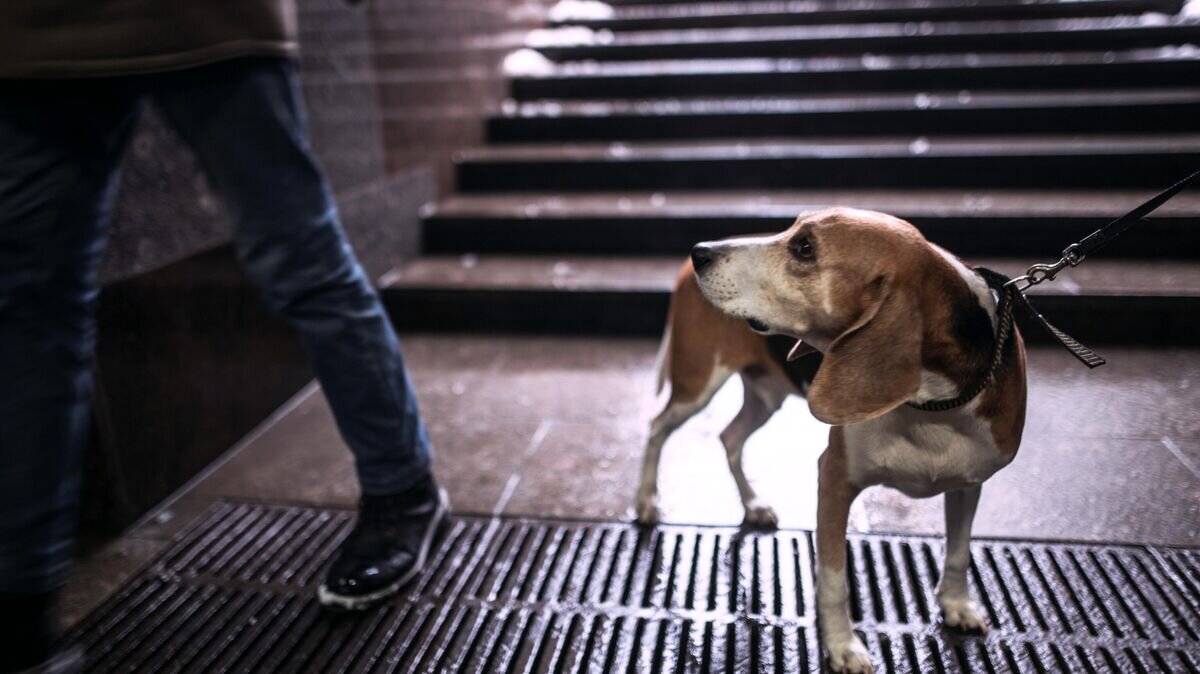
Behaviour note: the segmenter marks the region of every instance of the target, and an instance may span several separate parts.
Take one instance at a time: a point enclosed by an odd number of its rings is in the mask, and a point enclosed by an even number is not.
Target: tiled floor
[[[629,519],[647,423],[657,410],[654,392],[655,340],[422,335],[404,338],[407,356],[436,448],[436,470],[459,512]],[[1110,364],[1089,373],[1062,350],[1031,349],[1031,397],[1025,441],[1015,462],[986,484],[975,530],[981,536],[1200,545],[1200,386],[1200,350],[1100,349]],[[155,516],[81,563],[66,596],[67,619],[77,619],[161,548],[179,528],[218,497],[327,505],[353,505],[357,496],[353,466],[319,390],[311,385],[239,447]],[[740,383],[727,384],[708,409],[674,435],[664,451],[661,474],[662,503],[668,522],[736,524],[742,513],[717,435],[741,404]],[[747,444],[746,471],[762,495],[774,503],[784,527],[812,528],[815,516],[816,461],[825,443],[826,427],[811,417],[801,399],[793,399]],[[859,499],[851,514],[851,527],[857,531],[931,533],[942,531],[939,499],[916,500],[876,487]]]

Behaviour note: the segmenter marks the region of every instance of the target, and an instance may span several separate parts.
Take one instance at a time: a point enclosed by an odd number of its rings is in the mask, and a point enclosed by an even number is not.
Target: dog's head
[[[692,260],[703,295],[719,310],[747,321],[756,332],[793,336],[822,351],[826,356],[807,396],[815,417],[832,424],[855,423],[883,414],[910,398],[920,386],[922,329],[916,286],[923,258],[929,254],[930,246],[913,226],[894,217],[870,211],[839,208],[804,214],[786,231],[778,235],[740,238],[696,245]]]

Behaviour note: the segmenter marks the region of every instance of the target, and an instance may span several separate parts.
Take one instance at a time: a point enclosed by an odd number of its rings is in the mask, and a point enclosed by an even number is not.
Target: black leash
[[[1132,226],[1160,207],[1200,177],[1200,171],[1196,171],[1124,215],[1103,226],[1077,243],[1073,243],[1064,250],[1061,259],[1051,264],[1037,264],[1030,267],[1025,274],[1009,281],[1005,286],[1017,289],[1017,296],[1030,318],[1044,329],[1074,356],[1090,369],[1106,363],[1104,358],[1051,324],[1033,306],[1023,292],[1033,286],[1056,278],[1057,274],[1067,267],[1076,267],[1089,255],[1111,242]]]
[[[967,404],[985,390],[999,370],[1012,328],[1015,306],[1022,308],[1030,319],[1044,329],[1074,356],[1090,369],[1106,363],[1104,358],[1053,325],[1036,310],[1024,293],[1034,285],[1053,280],[1064,268],[1077,266],[1088,256],[1109,243],[1200,178],[1200,171],[1196,171],[1129,212],[1102,227],[1078,242],[1072,244],[1065,249],[1060,260],[1051,264],[1034,264],[1022,275],[1011,279],[991,270],[982,268],[976,269],[1000,297],[997,307],[998,321],[992,357],[987,371],[976,384],[966,389],[957,398],[928,401],[924,403],[906,403],[911,407],[926,411],[944,411]]]
[[[1022,292],[1033,286],[1046,281],[1053,281],[1058,273],[1068,266],[1078,266],[1085,258],[1113,240],[1132,226],[1160,207],[1200,177],[1200,171],[1196,171],[1126,214],[1114,220],[1086,237],[1077,243],[1072,244],[1065,249],[1060,260],[1051,264],[1037,264],[1030,267],[1024,275],[1012,279],[1009,283],[1020,286],[1016,289]]]

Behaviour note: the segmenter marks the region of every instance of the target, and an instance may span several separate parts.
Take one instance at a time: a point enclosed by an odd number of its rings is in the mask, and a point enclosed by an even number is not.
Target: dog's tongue
[[[792,347],[787,356],[787,362],[792,362],[814,351],[815,349],[801,340],[797,340],[796,344]]]

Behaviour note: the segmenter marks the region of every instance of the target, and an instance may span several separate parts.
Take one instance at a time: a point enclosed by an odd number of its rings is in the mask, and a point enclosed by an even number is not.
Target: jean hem
[[[404,478],[380,482],[373,480],[368,481],[359,476],[360,491],[365,495],[374,496],[388,496],[402,493],[428,479],[433,479],[436,483],[436,478],[433,474],[431,461],[426,463],[410,466],[403,468]]]

